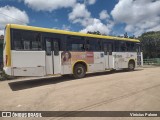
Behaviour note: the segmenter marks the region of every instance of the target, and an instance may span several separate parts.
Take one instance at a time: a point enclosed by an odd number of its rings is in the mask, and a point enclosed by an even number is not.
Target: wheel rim
[[[82,67],[79,67],[77,70],[77,75],[79,75],[79,76],[83,75],[84,71]]]
[[[129,69],[134,69],[134,65],[133,64],[129,64]]]

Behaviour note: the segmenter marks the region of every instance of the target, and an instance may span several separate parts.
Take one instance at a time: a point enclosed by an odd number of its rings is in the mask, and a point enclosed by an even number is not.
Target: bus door
[[[58,39],[50,38],[45,38],[45,42],[46,42],[45,44],[46,48],[45,46],[46,52],[46,74],[60,74],[61,72],[60,58],[59,43]]]
[[[112,54],[113,48],[113,43],[111,42],[104,42],[103,46],[104,48],[105,64],[105,69],[108,69],[113,68],[113,58]]]

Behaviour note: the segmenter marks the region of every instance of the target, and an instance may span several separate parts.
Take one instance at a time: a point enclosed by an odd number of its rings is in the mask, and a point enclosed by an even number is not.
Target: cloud
[[[148,31],[160,31],[160,24],[156,26],[147,30]]]
[[[73,7],[75,5],[76,1],[77,0],[22,0],[20,1],[24,1],[25,4],[29,7],[37,11],[50,11],[50,12],[57,9],[64,8]]]
[[[17,8],[10,6],[3,6],[5,7],[0,7],[0,34],[4,33],[3,31],[7,23],[8,24],[12,23],[17,24],[28,24],[29,22],[29,18],[26,12],[24,11],[22,11]]]
[[[108,24],[104,24],[100,19],[94,18],[91,16],[91,14],[86,7],[86,5],[84,4],[77,3],[73,8],[72,12],[68,14],[70,15],[68,16],[70,21],[74,24],[80,24],[83,28],[84,29],[80,30],[80,32],[84,32],[87,33],[89,31],[98,31],[102,33],[103,34],[109,34],[111,30],[112,26],[113,28],[113,23],[108,20]],[[106,20],[110,17],[108,16],[106,17],[107,16],[103,16],[103,19],[106,18]],[[106,11],[105,12],[106,14]]]
[[[87,0],[87,2],[90,6],[91,5],[95,4],[96,0]]]
[[[70,21],[75,24],[75,23],[79,23],[78,24],[80,23],[82,26],[86,26],[93,23],[93,19],[91,18],[91,14],[87,9],[85,5],[86,4],[82,4],[78,3],[73,7],[73,9],[71,13],[70,12],[68,16]]]
[[[151,30],[160,30],[160,28],[156,27],[160,25],[160,6],[160,0],[124,0],[119,0],[119,1],[115,6],[111,13],[112,16],[115,21],[115,22],[120,23],[124,23],[126,24],[125,31],[127,32],[131,32],[135,34],[136,36],[141,34],[144,32]]]
[[[4,35],[4,30],[0,30],[0,35]]]
[[[69,14],[69,20],[73,20],[73,21],[77,19],[78,18],[89,18],[91,14],[86,8],[87,7],[83,4],[77,3],[73,8],[72,12]]]
[[[69,31],[71,28],[71,26],[63,24],[62,27],[63,30],[65,30]]]
[[[107,11],[107,10],[102,10],[99,15],[100,19],[103,20],[111,17],[109,15]]]
[[[82,3],[86,5],[91,5],[95,4],[97,0],[77,0],[77,3]]]
[[[93,31],[98,31],[102,34],[109,34],[110,30],[107,26],[108,25],[103,24],[99,19],[94,18],[93,21],[93,23],[89,25],[84,29],[83,29],[79,32],[81,32],[87,33],[88,31],[95,32]]]

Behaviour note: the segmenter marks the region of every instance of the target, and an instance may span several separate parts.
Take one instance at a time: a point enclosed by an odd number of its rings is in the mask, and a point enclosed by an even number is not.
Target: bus
[[[127,69],[131,71],[137,67],[143,65],[143,56],[141,50],[141,44],[139,40],[135,39],[123,38],[108,36],[89,34],[53,29],[44,28],[29,26],[13,24],[7,24],[5,30],[3,57],[4,66],[3,69],[7,75],[14,76],[45,76],[58,74],[63,75],[68,75],[72,74],[77,79],[85,77],[86,73],[100,72],[108,70],[114,70]]]

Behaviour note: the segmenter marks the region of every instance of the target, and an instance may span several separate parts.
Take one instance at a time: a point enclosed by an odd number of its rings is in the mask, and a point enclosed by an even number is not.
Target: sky
[[[110,35],[123,36],[124,33],[127,32],[129,36],[135,35],[136,36],[140,36],[142,33],[152,31],[160,31],[160,0],[0,0],[0,35],[5,33],[4,32],[5,25],[11,23],[27,25],[41,27],[56,29],[61,29],[66,30],[86,33],[88,31],[94,32],[95,31],[99,31],[103,34]]]

